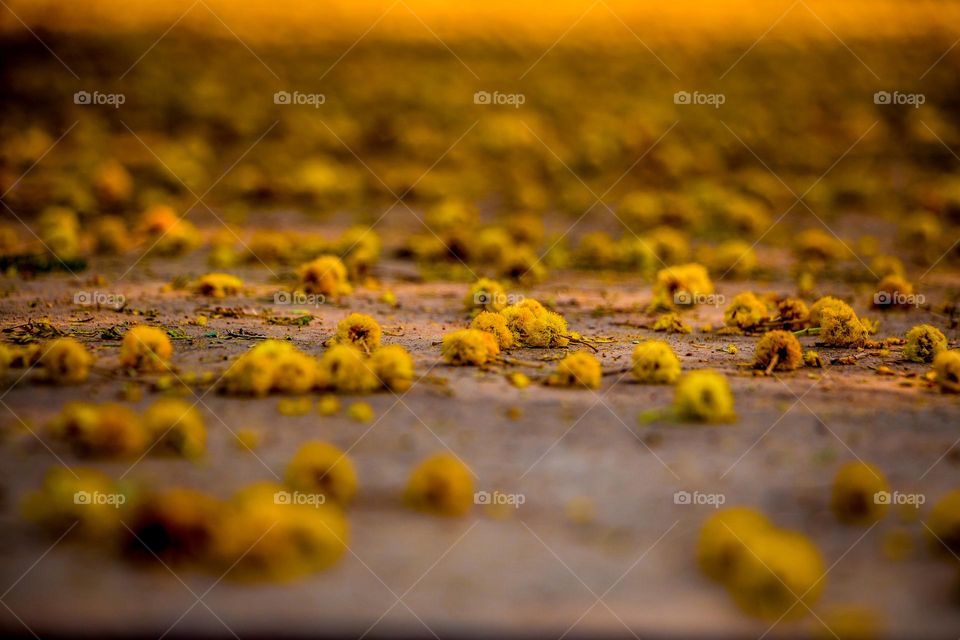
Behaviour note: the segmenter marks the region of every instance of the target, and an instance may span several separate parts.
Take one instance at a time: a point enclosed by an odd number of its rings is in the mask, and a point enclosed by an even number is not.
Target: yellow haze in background
[[[377,38],[457,41],[476,38],[551,44],[559,38],[577,40],[680,41],[693,46],[714,40],[816,38],[829,40],[913,36],[948,30],[950,25],[960,24],[960,3],[929,0],[910,2],[902,0],[805,0],[796,4],[791,0],[733,0],[729,1],[683,0],[644,2],[621,0],[535,0],[489,0],[469,2],[442,0],[168,0],[6,0],[18,20],[5,10],[0,11],[0,30],[23,30],[21,20],[29,26],[74,32],[105,33],[128,31],[156,31],[158,36],[169,28],[199,33],[211,37],[240,38],[245,41],[279,43]]]

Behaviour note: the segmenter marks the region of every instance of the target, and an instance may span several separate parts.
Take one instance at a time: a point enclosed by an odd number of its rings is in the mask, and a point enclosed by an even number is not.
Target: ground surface
[[[674,504],[675,491],[721,493],[727,503],[759,506],[780,526],[799,528],[811,534],[832,567],[818,612],[849,603],[874,608],[895,635],[920,637],[960,628],[960,615],[950,597],[957,570],[923,552],[923,510],[888,519],[871,529],[838,527],[828,510],[830,480],[839,462],[862,457],[884,468],[894,488],[935,498],[956,485],[959,404],[908,377],[880,377],[870,368],[885,362],[901,375],[922,374],[925,367],[870,355],[854,364],[759,378],[749,370],[753,339],[705,334],[669,337],[686,369],[713,366],[730,376],[739,419],[728,426],[682,426],[667,419],[637,420],[642,411],[670,406],[672,388],[641,386],[609,375],[599,392],[510,387],[499,371],[449,367],[439,362],[437,342],[445,331],[466,324],[461,301],[465,285],[409,282],[386,275],[384,281],[403,303],[396,310],[377,300],[380,292],[360,289],[347,306],[379,317],[393,341],[410,348],[425,379],[399,398],[387,392],[367,398],[376,410],[375,422],[360,425],[342,416],[279,416],[276,399],[238,400],[198,390],[210,435],[209,455],[200,463],[158,459],[95,465],[114,475],[161,485],[189,485],[226,497],[246,482],[274,479],[301,442],[318,437],[351,451],[361,478],[361,497],[351,511],[351,553],[331,571],[288,585],[244,585],[202,574],[136,568],[66,540],[54,546],[19,517],[18,503],[52,465],[79,462],[45,435],[43,426],[69,399],[117,400],[124,381],[99,374],[80,388],[49,388],[11,371],[2,441],[3,549],[5,628],[18,629],[14,614],[36,632],[120,632],[223,633],[230,628],[242,637],[276,628],[277,619],[289,633],[361,634],[465,632],[623,635],[625,626],[647,635],[761,635],[770,625],[743,617],[721,588],[700,577],[692,555],[697,532],[712,507]],[[627,363],[633,341],[654,333],[624,325],[648,320],[631,309],[649,301],[649,287],[624,276],[569,275],[525,293],[555,302],[577,332],[616,339],[600,347],[606,369]],[[413,463],[447,447],[471,465],[479,488],[525,495],[522,507],[493,511],[479,508],[461,521],[415,515],[401,506],[398,495]],[[119,343],[99,340],[100,330],[137,318],[112,311],[81,308],[71,302],[76,291],[94,288],[64,274],[30,282],[6,281],[12,293],[0,302],[5,328],[46,314],[63,330],[80,332],[105,370],[115,365]],[[252,339],[227,337],[242,332],[290,338],[307,353],[318,353],[347,308],[328,305],[310,309],[318,318],[303,329],[267,325],[261,317],[212,319],[206,327],[182,326],[190,338],[174,341],[178,371],[222,370],[225,362],[251,346]],[[150,322],[173,326],[212,304],[185,292],[161,293],[161,285],[193,268],[189,262],[147,261],[125,280],[106,288],[131,300],[127,309],[160,310]],[[264,312],[289,312],[271,303],[277,285],[249,271],[252,296],[215,302]],[[883,552],[885,537],[904,528],[919,549],[903,561],[892,561]],[[944,319],[916,311],[883,315],[882,334],[900,334],[916,321]],[[255,454],[241,449],[233,433],[249,426],[264,436]],[[776,625],[773,635],[807,632],[819,625],[808,615],[804,621]],[[695,324],[720,322],[722,308],[706,307],[690,315]],[[584,523],[567,512],[586,497],[596,514]],[[114,274],[125,260],[94,262],[91,273]],[[404,264],[387,262],[378,272],[403,274]],[[534,362],[546,353],[529,349],[513,355]],[[720,292],[730,297],[746,283],[721,284]],[[597,304],[616,310],[599,318],[589,312]],[[737,355],[719,351],[729,343],[740,347]],[[935,285],[927,290],[930,302],[939,301]]]
[[[650,239],[668,223],[681,233],[679,264],[732,239],[756,248],[759,270],[749,281],[710,272],[724,301],[746,289],[796,295],[800,231],[814,230],[845,244],[808,296],[841,295],[861,314],[880,321],[879,337],[901,336],[916,323],[932,322],[957,346],[958,261],[960,113],[956,2],[762,2],[709,3],[561,2],[549,17],[536,3],[509,15],[507,2],[459,15],[460,4],[431,1],[300,3],[209,1],[151,3],[83,2],[7,0],[0,9],[0,82],[0,241],[14,228],[13,253],[42,251],[38,219],[51,204],[76,210],[84,234],[109,213],[135,234],[124,256],[94,258],[82,273],[0,278],[0,330],[42,318],[84,342],[99,358],[90,381],[74,388],[43,385],[34,371],[10,370],[0,392],[0,632],[104,636],[218,635],[443,636],[835,637],[834,610],[863,606],[893,638],[960,637],[957,563],[931,555],[923,523],[934,500],[958,486],[960,399],[940,394],[921,378],[930,368],[872,351],[850,363],[763,377],[750,370],[756,338],[703,333],[702,324],[720,327],[724,305],[686,312],[693,334],[664,336],[647,330],[652,274],[556,269],[590,231]],[[226,497],[250,482],[277,479],[301,443],[320,438],[349,451],[359,471],[360,493],[350,512],[350,553],[326,572],[289,584],[245,584],[188,569],[132,566],[107,549],[49,536],[23,519],[19,504],[51,467],[88,464],[48,437],[45,425],[69,400],[128,401],[130,380],[117,372],[119,342],[103,332],[140,321],[179,331],[173,361],[179,376],[222,370],[264,336],[288,339],[315,356],[349,311],[369,312],[414,355],[421,380],[400,398],[388,392],[367,396],[376,417],[364,425],[339,415],[281,416],[276,397],[249,401],[194,387],[209,433],[209,453],[199,462],[160,458],[93,464],[115,477],[152,486],[188,486]],[[468,235],[511,224],[528,212],[547,228],[527,249],[552,265],[543,283],[510,290],[548,302],[582,335],[611,338],[598,346],[605,369],[623,369],[636,341],[656,335],[672,343],[686,370],[711,367],[726,373],[736,399],[737,422],[720,426],[680,425],[667,416],[674,389],[639,385],[612,374],[597,392],[509,385],[503,374],[517,369],[541,378],[564,351],[519,350],[510,355],[545,367],[452,368],[440,363],[440,336],[469,322],[462,303],[472,273],[506,279],[512,271],[473,256],[464,270],[449,251],[418,265],[393,251],[428,231],[420,216],[450,197],[478,208]],[[677,491],[723,496],[726,505],[748,505],[813,538],[830,568],[814,614],[774,625],[749,618],[696,568],[696,534],[713,507],[675,503]],[[150,239],[137,234],[143,212],[159,201],[198,226],[206,242],[224,235],[223,221],[248,241],[257,229],[294,231],[293,250],[314,230],[331,243],[351,226],[374,227],[385,247],[371,278],[341,303],[305,308],[317,318],[306,327],[269,325],[267,315],[292,313],[273,296],[293,285],[295,261],[211,268],[204,248],[180,259],[140,258]],[[413,464],[449,449],[472,467],[477,489],[523,495],[520,508],[476,509],[463,519],[435,518],[404,509],[399,496]],[[872,528],[842,527],[828,510],[831,481],[841,463],[859,458],[881,467],[895,490],[923,495],[925,506],[896,511]],[[906,312],[880,313],[869,308],[880,270],[874,256],[896,256],[926,302]],[[244,295],[211,302],[168,284],[227,269],[246,281]],[[636,191],[680,205],[680,219],[621,220],[621,204]],[[101,170],[115,161],[131,177],[131,191],[114,202],[97,194]],[[125,296],[123,312],[74,305],[78,292]],[[323,107],[276,103],[280,91],[324,95]],[[119,107],[76,103],[80,91],[124,95]],[[677,102],[679,91],[724,96],[723,107]],[[924,97],[923,107],[876,102],[880,91]],[[477,102],[478,91],[524,97],[523,107]],[[263,443],[251,453],[236,442],[241,428],[259,432]],[[131,381],[143,388],[138,410],[157,398],[149,376]],[[759,205],[757,218],[736,218],[733,203]],[[214,306],[243,310],[242,317],[216,317]],[[852,351],[818,348],[827,363]],[[397,309],[379,300],[386,287],[396,294]]]

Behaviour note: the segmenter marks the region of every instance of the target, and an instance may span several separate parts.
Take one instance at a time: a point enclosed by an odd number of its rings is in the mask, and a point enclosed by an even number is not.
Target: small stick
[[[770,376],[774,370],[779,362],[779,353],[775,353],[772,358],[770,363],[767,367],[765,371],[765,375]]]
[[[569,341],[576,344],[580,344],[586,346],[591,349],[594,353],[598,353],[598,349],[590,343],[583,340],[577,339],[570,336],[565,336]]]

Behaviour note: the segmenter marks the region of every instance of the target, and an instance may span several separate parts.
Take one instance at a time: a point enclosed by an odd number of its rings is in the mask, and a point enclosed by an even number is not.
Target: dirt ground
[[[4,329],[47,315],[62,330],[74,333],[96,353],[99,373],[78,388],[38,385],[33,371],[11,370],[3,393],[2,468],[2,582],[0,627],[12,633],[161,636],[260,634],[382,636],[510,635],[683,637],[831,635],[817,620],[844,606],[867,607],[897,637],[947,637],[960,631],[960,611],[953,597],[958,567],[927,554],[923,519],[932,501],[957,485],[960,403],[919,381],[926,367],[900,361],[897,347],[885,358],[872,353],[854,363],[762,377],[749,370],[755,339],[702,333],[666,336],[687,370],[712,366],[728,375],[736,400],[737,422],[721,426],[690,426],[649,411],[669,408],[673,387],[640,386],[619,375],[606,376],[599,391],[512,387],[502,374],[515,368],[540,377],[551,367],[454,368],[441,363],[438,342],[445,331],[465,325],[464,284],[415,281],[407,264],[385,261],[374,273],[401,303],[396,309],[378,300],[382,291],[363,287],[342,303],[307,309],[317,318],[304,328],[268,325],[264,315],[291,311],[272,302],[279,285],[262,268],[240,269],[250,294],[213,303],[185,291],[161,292],[175,276],[205,272],[200,255],[183,262],[149,258],[116,282],[133,258],[97,259],[79,280],[65,273],[28,281],[4,279],[0,313]],[[386,392],[363,398],[375,408],[375,420],[363,425],[340,415],[281,416],[275,398],[242,400],[196,390],[209,430],[208,454],[199,462],[155,458],[93,465],[116,477],[163,486],[187,485],[226,497],[247,482],[281,478],[285,464],[304,440],[321,438],[349,451],[359,469],[360,495],[350,512],[350,553],[331,570],[290,584],[242,584],[202,573],[132,566],[87,546],[47,538],[20,517],[20,502],[51,466],[82,463],[46,435],[43,427],[68,399],[119,400],[125,381],[109,372],[116,366],[119,342],[100,340],[102,330],[127,321],[182,327],[188,338],[174,340],[177,373],[222,369],[261,336],[288,338],[307,353],[320,354],[336,323],[350,309],[370,313],[385,325],[387,343],[400,343],[413,352],[421,380],[401,396]],[[777,524],[811,534],[827,561],[826,589],[812,616],[773,625],[744,617],[721,587],[700,576],[693,556],[697,532],[714,507],[674,503],[676,491],[722,494],[726,506],[747,504],[763,510]],[[521,293],[551,302],[583,336],[612,336],[599,353],[606,370],[627,364],[634,341],[652,336],[641,308],[650,300],[650,285],[623,275],[556,274],[548,283]],[[524,495],[523,505],[498,509],[476,507],[466,519],[439,519],[405,510],[398,497],[411,467],[428,454],[450,449],[476,473],[476,489]],[[860,458],[883,468],[895,490],[926,495],[925,507],[903,509],[872,527],[840,527],[828,510],[830,482],[841,462]],[[869,293],[848,292],[857,310],[882,320],[880,335],[900,335],[919,321],[947,328],[947,319],[926,310],[882,314],[868,311]],[[125,312],[74,305],[76,292],[98,290],[126,296]],[[938,268],[922,286],[930,305],[942,303],[957,274]],[[246,308],[259,316],[211,319],[205,327],[186,323],[212,305]],[[743,289],[793,291],[789,283],[720,282],[717,290],[728,298]],[[699,307],[685,318],[695,326],[722,323],[723,307]],[[261,433],[263,443],[253,453],[239,445],[235,432],[246,427]],[[534,362],[562,351],[522,350],[511,355]],[[904,534],[913,548],[897,560],[889,549]],[[879,376],[874,367],[889,364],[896,376]],[[820,348],[826,361],[848,352]],[[131,315],[132,310],[156,310],[156,317]],[[106,284],[90,284],[93,274],[106,276]],[[136,408],[157,397],[148,390]]]

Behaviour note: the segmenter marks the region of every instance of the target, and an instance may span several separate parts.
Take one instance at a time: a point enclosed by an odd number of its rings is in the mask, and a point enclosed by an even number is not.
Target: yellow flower
[[[584,352],[576,352],[565,357],[558,365],[556,371],[548,377],[547,382],[550,386],[571,387],[580,387],[592,389],[596,389],[600,387],[602,376],[602,371],[600,363],[594,356]]]
[[[99,405],[83,402],[71,402],[64,406],[59,416],[51,423],[50,428],[54,436],[67,442],[78,455],[89,457],[132,457],[141,453],[146,446],[147,436],[143,426],[137,415],[124,406],[112,402]]]
[[[756,254],[752,246],[746,242],[739,240],[732,240],[721,243],[709,257],[709,263],[712,270],[721,274],[728,273],[733,277],[748,277],[757,268],[758,260]]]
[[[222,298],[238,294],[243,286],[243,282],[239,277],[224,273],[210,273],[203,276],[195,283],[194,288],[196,292],[201,295],[217,298]]]
[[[154,564],[158,558],[165,563],[207,563],[213,559],[214,541],[218,533],[224,526],[224,506],[218,499],[190,489],[176,488],[148,495],[136,506],[128,528],[123,532],[125,536],[124,549],[131,557]]]
[[[350,405],[347,410],[347,416],[356,422],[367,423],[371,421],[374,417],[374,411],[370,404],[363,402],[355,402]]]
[[[884,309],[909,307],[912,302],[911,299],[914,293],[914,288],[912,284],[903,277],[899,275],[891,274],[883,278],[878,285],[873,298],[873,307]]]
[[[514,346],[514,337],[513,333],[508,326],[506,317],[502,314],[488,311],[481,311],[474,319],[471,323],[470,328],[486,332],[492,334],[497,340],[500,349],[508,349]]]
[[[783,330],[792,331],[799,330],[805,327],[809,320],[809,311],[805,302],[798,298],[792,298],[788,297],[778,301],[777,306],[777,321],[782,323]]]
[[[96,250],[99,254],[112,255],[123,253],[131,245],[126,225],[123,219],[117,216],[106,215],[97,218],[93,223],[93,232]]]
[[[883,473],[875,466],[855,460],[842,466],[835,477],[832,490],[831,507],[837,519],[846,524],[868,525],[880,520],[887,512],[888,502],[878,494],[889,494],[889,486]]]
[[[861,346],[866,340],[866,329],[851,307],[841,302],[841,303],[824,307],[819,313],[821,331],[820,340],[825,346],[852,347]]]
[[[652,327],[653,331],[671,333],[688,334],[692,332],[692,327],[684,322],[677,313],[672,312],[662,314],[657,318]]]
[[[276,365],[276,361],[255,357],[248,351],[235,360],[224,375],[223,386],[225,392],[232,395],[251,395],[257,397],[267,396],[273,386],[274,372]]]
[[[947,339],[939,329],[927,324],[921,324],[913,327],[906,335],[906,343],[903,350],[904,358],[916,362],[932,362],[937,354],[947,350]]]
[[[772,529],[748,541],[749,552],[741,555],[729,585],[730,591],[738,605],[749,614],[761,618],[775,620],[783,616],[789,619],[805,615],[808,607],[817,601],[823,589],[826,569],[822,556],[814,544],[805,536],[797,532]]]
[[[317,386],[322,389],[331,389],[346,393],[364,393],[373,391],[381,386],[372,368],[367,362],[363,353],[354,346],[346,344],[336,344],[329,348],[321,357],[317,371]]]
[[[440,453],[432,456],[424,461],[412,471],[404,495],[405,502],[414,509],[439,515],[458,516],[466,514],[470,509],[474,501],[474,490],[473,477],[467,466],[452,454]]]
[[[810,308],[808,318],[811,327],[821,327],[821,314],[824,309],[831,308],[836,310],[839,309],[849,308],[849,305],[837,298],[830,296],[824,296],[815,301]]]
[[[70,337],[66,337],[53,340],[43,347],[40,363],[46,379],[56,384],[74,384],[82,382],[87,379],[93,359],[91,355],[81,343]]]
[[[952,351],[942,351],[935,356],[933,363],[934,370],[936,373],[936,381],[941,391],[945,393],[960,393],[960,352]]]
[[[749,548],[750,542],[756,537],[770,530],[772,526],[766,516],[756,510],[745,507],[734,507],[720,510],[706,521],[701,529],[697,549],[697,560],[702,571],[709,577],[717,581],[726,582],[730,581],[744,557],[750,553]]]
[[[283,393],[301,394],[309,391],[313,388],[317,374],[317,364],[315,360],[297,349],[291,343],[278,340],[265,340],[249,350],[234,361],[224,376],[224,388],[227,393],[241,395],[265,396],[272,391]]]
[[[950,557],[950,551],[954,554],[960,553],[960,490],[954,490],[949,492],[934,504],[926,521],[931,545],[934,550],[945,557]]]
[[[357,474],[353,463],[346,453],[331,444],[315,441],[301,446],[286,467],[285,481],[292,489],[307,493],[323,494],[328,499],[345,506],[351,502],[357,491]]]
[[[697,370],[682,376],[677,384],[674,397],[674,406],[679,417],[684,420],[706,422],[729,422],[735,420],[734,399],[725,376],[713,370]]]
[[[504,308],[501,312],[507,320],[507,324],[514,335],[515,343],[519,346],[545,348],[555,348],[567,346],[569,342],[569,337],[567,323],[563,316],[547,309],[536,300],[528,298],[518,303]]]
[[[348,280],[346,268],[343,263],[337,256],[325,255],[303,265],[297,270],[302,284],[308,293],[319,294],[335,299],[352,292],[352,288]]]
[[[370,358],[370,364],[381,383],[388,388],[396,392],[406,391],[412,385],[414,376],[414,369],[412,357],[402,345],[387,345],[377,350]]]
[[[464,298],[464,305],[468,311],[485,311],[496,312],[502,310],[506,305],[507,295],[501,284],[494,280],[486,278],[480,278],[477,282],[472,285]]]
[[[242,580],[273,580],[286,581],[323,570],[334,564],[345,553],[349,537],[348,524],[341,508],[332,504],[302,504],[292,498],[295,494],[282,485],[262,481],[238,491],[227,507],[224,525],[216,532],[216,556],[222,567],[234,567],[230,574]]]
[[[753,292],[743,292],[734,297],[724,313],[725,326],[734,327],[747,331],[759,329],[764,322],[769,319],[770,314],[766,305]]]
[[[169,337],[161,330],[151,326],[139,325],[130,328],[124,336],[121,346],[120,355],[121,365],[143,371],[166,371],[173,350]]]
[[[801,259],[827,262],[840,260],[845,258],[849,255],[849,251],[839,239],[819,228],[805,230],[795,236],[794,245],[797,253]]]
[[[334,394],[323,394],[318,401],[317,406],[318,414],[325,416],[331,416],[336,414],[340,409],[340,401]]]
[[[282,393],[301,394],[306,393],[312,389],[316,380],[317,361],[312,357],[293,348],[290,352],[281,354],[277,357],[273,371],[272,390]]]
[[[695,263],[689,263],[665,268],[658,271],[654,285],[654,299],[667,307],[675,305],[688,306],[696,304],[700,297],[714,293],[714,287],[705,267]]]
[[[74,524],[80,534],[96,541],[117,534],[120,526],[121,510],[127,499],[110,477],[96,469],[77,467],[67,468],[58,466],[50,469],[46,474],[42,486],[39,490],[28,495],[23,504],[24,515],[30,520],[46,528],[54,535],[60,535]]]
[[[339,322],[338,322],[335,335],[335,342],[343,344],[351,344],[370,354],[380,347],[382,331],[380,326],[375,319],[368,315],[360,313],[351,313]]]
[[[636,346],[632,354],[632,375],[638,382],[646,384],[674,384],[681,375],[681,363],[667,342],[659,340],[649,340]]]
[[[495,358],[501,352],[493,334],[474,329],[463,329],[446,334],[443,338],[442,347],[442,355],[448,364],[459,365],[483,365]]]
[[[191,403],[175,398],[161,398],[148,407],[143,415],[143,422],[150,440],[158,443],[156,450],[165,451],[189,458],[194,458],[204,454],[206,442],[206,429],[202,415]]]
[[[776,330],[763,335],[757,343],[755,351],[755,366],[762,369],[771,368],[775,370],[791,371],[796,369],[803,365],[803,354],[801,346],[797,338],[790,331]]]

